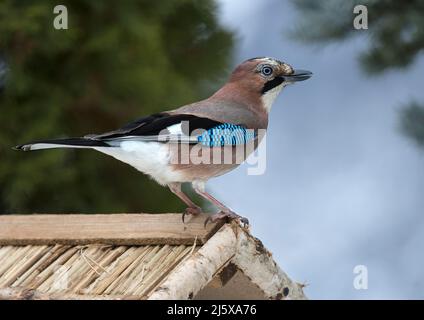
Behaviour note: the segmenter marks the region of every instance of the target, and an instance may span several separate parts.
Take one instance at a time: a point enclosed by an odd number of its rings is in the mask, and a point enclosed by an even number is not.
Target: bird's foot
[[[204,225],[206,228],[207,223],[211,222],[215,222],[219,220],[224,219],[231,221],[231,220],[235,220],[239,222],[243,227],[248,227],[249,223],[248,219],[239,215],[234,212],[229,210],[230,211],[221,211],[215,214],[211,215],[205,220]]]
[[[200,207],[187,207],[182,214],[182,222],[185,223],[185,216],[187,215],[191,215],[195,216],[200,214],[202,211]]]

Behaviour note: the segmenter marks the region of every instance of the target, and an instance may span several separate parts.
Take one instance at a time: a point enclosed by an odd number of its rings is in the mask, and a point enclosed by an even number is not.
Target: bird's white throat
[[[281,91],[287,84],[288,83],[282,83],[281,85],[277,86],[263,94],[261,97],[263,105],[267,112],[271,112],[270,111],[274,102],[278,95]]]

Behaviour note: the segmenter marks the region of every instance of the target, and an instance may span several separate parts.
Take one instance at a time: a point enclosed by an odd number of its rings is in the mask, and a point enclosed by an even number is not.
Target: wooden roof
[[[145,298],[166,275],[177,265],[197,249],[195,246],[177,245],[117,246],[92,244],[87,246],[81,245],[72,246],[68,245],[44,245],[4,246],[0,248],[0,288],[10,287],[15,288],[30,288],[42,293],[57,294],[96,296],[107,295],[111,298],[132,297]]]
[[[205,215],[188,219],[184,225],[181,220],[181,214],[122,214],[100,215],[0,215],[0,298],[29,299],[190,299],[203,290],[203,297],[209,283],[215,283],[207,292],[221,295],[222,291],[213,289],[218,282],[222,286],[235,274],[243,274],[243,282],[251,282],[263,298],[304,298],[302,286],[289,279],[273,260],[271,254],[265,249],[260,241],[236,224],[211,223],[204,227]],[[239,287],[240,279],[239,275],[235,284],[227,287]]]

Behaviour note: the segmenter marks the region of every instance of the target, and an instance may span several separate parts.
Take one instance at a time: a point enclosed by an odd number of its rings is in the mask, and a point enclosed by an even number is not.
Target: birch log
[[[204,287],[211,281],[217,271],[227,264],[235,254],[236,245],[237,241],[235,233],[230,225],[226,225],[217,232],[196,252],[190,256],[177,267],[159,287],[155,289],[148,299],[152,300],[185,299],[191,299]]]
[[[285,299],[302,300],[306,299],[302,289],[303,285],[295,282],[286,275],[272,258],[272,254],[265,248],[260,240],[254,237],[244,230],[238,227],[237,244],[237,249],[236,254],[232,261],[254,283],[262,290],[267,298],[280,300]]]

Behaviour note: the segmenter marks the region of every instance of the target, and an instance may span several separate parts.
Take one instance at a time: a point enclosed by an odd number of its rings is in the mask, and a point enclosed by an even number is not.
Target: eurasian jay
[[[166,186],[188,206],[183,215],[183,222],[185,214],[198,215],[202,210],[181,189],[181,183],[191,182],[195,192],[218,207],[220,211],[208,218],[205,222],[226,218],[235,219],[247,224],[248,220],[240,216],[204,190],[207,179],[221,175],[237,167],[252,152],[256,149],[262,137],[260,132],[266,130],[268,125],[268,117],[272,104],[282,88],[289,84],[311,78],[312,72],[302,70],[294,70],[291,66],[276,59],[267,57],[258,57],[247,60],[235,68],[226,84],[210,97],[204,100],[183,106],[176,109],[147,116],[130,123],[117,130],[106,133],[75,138],[36,141],[14,147],[25,151],[55,148],[82,148],[93,149],[111,156],[130,165],[148,175],[160,184]],[[230,157],[224,158],[226,151],[230,151]]]

